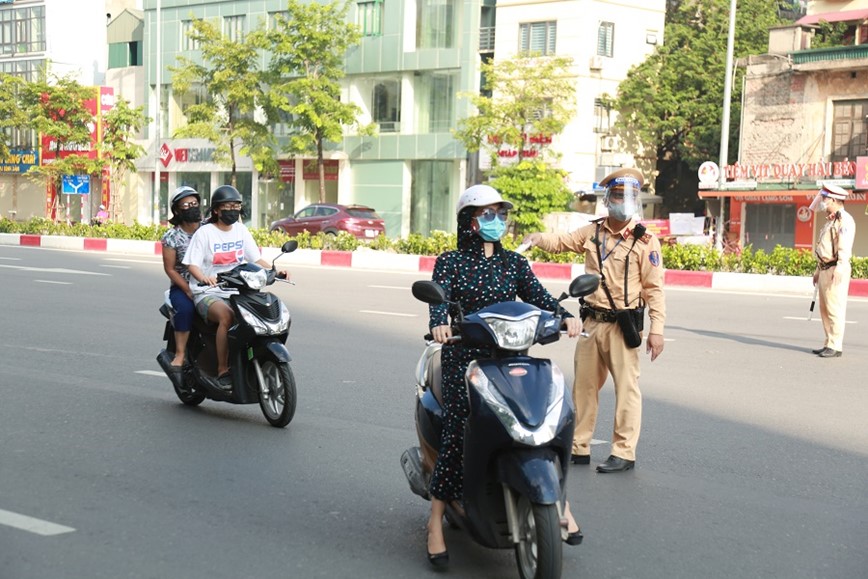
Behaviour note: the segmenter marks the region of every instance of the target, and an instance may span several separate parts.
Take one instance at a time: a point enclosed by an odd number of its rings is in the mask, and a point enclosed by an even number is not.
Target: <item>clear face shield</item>
[[[607,188],[604,198],[604,203],[608,211],[608,216],[617,221],[628,221],[635,217],[641,220],[642,214],[641,193],[639,184],[636,179],[629,177],[619,177],[612,181]]]

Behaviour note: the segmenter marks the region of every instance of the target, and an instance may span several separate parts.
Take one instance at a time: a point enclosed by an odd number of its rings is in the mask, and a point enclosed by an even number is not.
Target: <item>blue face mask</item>
[[[490,221],[486,221],[477,217],[476,221],[479,227],[478,233],[483,240],[490,242],[494,242],[499,241],[504,234],[506,229],[506,223],[500,219],[496,218]]]

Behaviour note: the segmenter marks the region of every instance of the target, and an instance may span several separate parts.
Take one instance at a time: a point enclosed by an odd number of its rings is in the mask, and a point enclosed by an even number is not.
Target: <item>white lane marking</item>
[[[783,316],[783,319],[787,320],[808,321],[818,322],[822,321],[819,314],[815,314],[811,320],[808,320],[807,316],[803,317],[789,316]],[[855,324],[859,322],[852,320],[846,320],[845,323],[848,324]]]
[[[24,266],[17,266],[0,264],[0,268],[18,269],[24,271],[31,271],[43,273],[64,273],[85,275],[104,276],[111,276],[112,274],[69,269],[61,268],[44,268]]]
[[[130,269],[130,266],[120,265],[104,264],[100,264],[100,267],[109,268],[123,269],[127,270]]]
[[[34,282],[39,283],[55,284],[60,285],[72,285],[72,282],[67,282],[52,280],[47,280],[35,279]]]
[[[44,536],[52,536],[72,532],[76,529],[20,514],[0,509],[0,524],[36,534]]]
[[[143,370],[141,371],[135,371],[135,373],[140,374],[152,376],[163,377],[165,377],[165,373],[151,370]]]
[[[406,291],[410,289],[409,287],[403,286],[398,286],[378,285],[369,285],[368,287],[372,288],[381,289],[390,289]]]
[[[19,261],[21,260],[21,258],[11,257],[0,257],[0,260]]]
[[[389,312],[378,311],[370,310],[360,310],[360,313],[364,313],[377,315],[381,315],[403,317],[418,317],[418,314],[412,314]]]
[[[591,445],[609,444],[609,441],[596,439],[592,439],[590,442]]]

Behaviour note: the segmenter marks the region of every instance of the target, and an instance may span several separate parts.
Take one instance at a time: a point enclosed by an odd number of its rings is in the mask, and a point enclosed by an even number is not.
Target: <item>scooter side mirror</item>
[[[425,303],[436,305],[447,302],[445,291],[438,283],[427,280],[413,282],[412,289],[412,293],[415,298]]]
[[[294,251],[298,248],[298,242],[294,239],[286,242],[282,245],[281,250],[282,253],[290,253]]]
[[[594,292],[598,289],[600,282],[600,276],[596,274],[584,274],[575,278],[571,283],[569,287],[569,295],[572,297],[584,297]]]

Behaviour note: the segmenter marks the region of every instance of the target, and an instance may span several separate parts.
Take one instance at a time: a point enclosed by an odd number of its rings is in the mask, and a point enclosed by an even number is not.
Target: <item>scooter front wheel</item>
[[[531,503],[527,497],[521,495],[517,506],[519,541],[515,546],[516,559],[521,579],[560,579],[562,570],[562,547],[560,523],[556,505],[546,505]]]
[[[281,428],[287,426],[294,416],[296,405],[296,387],[293,373],[288,363],[265,360],[260,364],[254,359],[255,376],[259,392],[259,401],[261,409],[265,417],[272,426]]]

